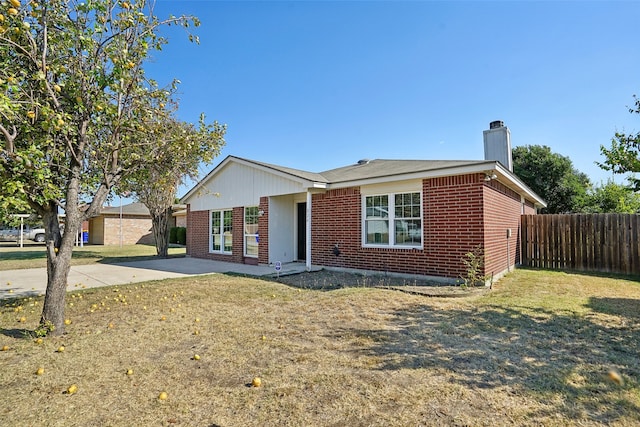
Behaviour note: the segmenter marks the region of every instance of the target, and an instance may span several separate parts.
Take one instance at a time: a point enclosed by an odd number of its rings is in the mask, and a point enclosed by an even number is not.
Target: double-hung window
[[[244,255],[250,257],[258,257],[258,227],[259,211],[257,205],[252,207],[245,207],[244,214]]]
[[[409,193],[396,193],[364,196],[364,221],[363,228],[364,232],[363,241],[365,246],[421,247],[423,231],[422,226],[421,192],[411,192]]]
[[[210,220],[211,227],[210,230],[210,252],[226,253],[228,254],[232,253],[232,246],[233,242],[232,233],[232,220],[233,218],[231,210],[222,210],[220,211],[211,211]]]

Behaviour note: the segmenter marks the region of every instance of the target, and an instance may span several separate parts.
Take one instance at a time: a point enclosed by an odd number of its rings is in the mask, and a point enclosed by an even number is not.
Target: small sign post
[[[277,278],[279,278],[280,270],[281,272],[282,266],[281,261],[276,261],[275,264],[275,270],[277,274]]]

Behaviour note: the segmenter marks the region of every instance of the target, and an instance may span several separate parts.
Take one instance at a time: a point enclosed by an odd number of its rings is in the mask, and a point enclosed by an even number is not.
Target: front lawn
[[[121,246],[86,245],[82,247],[74,247],[71,265],[84,265],[98,262],[109,263],[154,259],[157,252],[154,245],[127,245]],[[19,269],[36,268],[46,267],[46,254],[44,244],[29,244],[22,248],[17,247],[12,243],[3,242],[0,246],[0,271]],[[184,256],[187,251],[184,247],[169,247],[169,256]]]
[[[70,292],[66,312],[71,322],[64,337],[48,337],[39,345],[30,334],[38,323],[42,298],[7,301],[0,308],[0,345],[10,349],[0,352],[1,419],[5,425],[80,425],[291,426],[546,425],[638,425],[640,421],[640,285],[637,281],[582,275],[518,269],[495,285],[491,292],[468,298],[430,298],[391,290],[356,286],[339,289],[312,290],[264,280],[218,275]],[[250,387],[253,377],[261,377],[262,387]],[[78,392],[65,392],[74,383]],[[167,400],[157,399],[164,390]]]

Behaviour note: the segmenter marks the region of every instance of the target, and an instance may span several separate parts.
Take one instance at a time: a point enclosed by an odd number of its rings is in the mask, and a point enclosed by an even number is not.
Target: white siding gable
[[[204,210],[221,209],[242,206],[258,206],[261,196],[272,196],[299,193],[305,191],[304,182],[293,177],[289,178],[260,168],[234,161],[230,161],[219,170],[215,172],[183,202],[191,204],[191,210]]]

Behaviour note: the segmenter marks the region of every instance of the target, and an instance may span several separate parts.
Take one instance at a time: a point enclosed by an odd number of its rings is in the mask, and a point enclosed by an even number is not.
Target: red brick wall
[[[484,241],[485,265],[485,274],[489,276],[497,275],[514,266],[519,262],[519,237],[520,219],[522,212],[522,205],[520,196],[500,183],[495,181],[484,184],[484,219],[485,237]],[[507,229],[511,229],[511,236],[507,237]]]
[[[187,207],[187,255],[199,258],[207,258],[209,254],[209,211],[191,211],[189,204]]]
[[[482,219],[482,200],[483,174],[471,174],[459,176],[445,177],[427,179],[423,181],[424,209],[425,250],[426,274],[454,278],[460,277],[465,271],[461,259],[475,247],[483,244],[484,234]]]
[[[313,196],[312,221],[312,264],[318,265],[449,277],[459,277],[463,272],[461,258],[476,245],[482,245],[484,236],[482,220],[483,175],[472,175],[429,179],[423,181],[423,206],[424,250],[388,248],[363,248],[361,242],[361,197],[359,188],[340,189]],[[338,257],[333,254],[333,248],[337,243],[341,253]]]
[[[232,234],[233,236],[231,262],[244,263],[244,208],[242,207],[233,207],[232,222]]]
[[[187,210],[187,255],[194,257],[228,262],[245,263],[244,252],[244,207],[236,207],[232,209],[232,254],[212,253],[209,252],[209,226],[210,216],[209,211],[191,211],[189,204]],[[249,263],[253,260],[247,260]]]
[[[258,242],[258,262],[261,264],[269,264],[269,256],[268,251],[269,243],[268,232],[269,204],[269,197],[261,197],[259,205],[259,211],[264,211],[263,215],[259,217],[258,222],[259,241]]]

